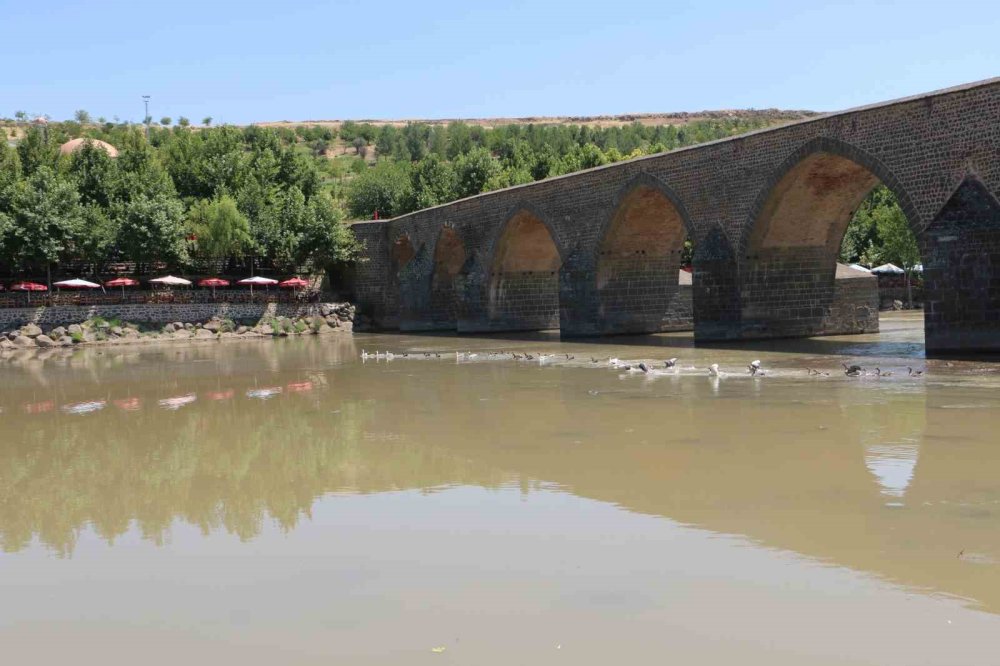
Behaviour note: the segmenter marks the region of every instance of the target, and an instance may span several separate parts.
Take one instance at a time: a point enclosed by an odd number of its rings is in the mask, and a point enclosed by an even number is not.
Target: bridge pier
[[[1000,203],[977,179],[967,178],[920,237],[924,262],[925,323],[925,347],[927,355],[951,355],[959,353],[1000,353]]]

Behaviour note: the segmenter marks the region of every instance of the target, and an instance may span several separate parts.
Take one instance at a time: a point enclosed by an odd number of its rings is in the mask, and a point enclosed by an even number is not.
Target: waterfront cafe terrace
[[[269,275],[265,277],[241,275],[169,275],[165,273],[138,277],[122,275],[110,275],[103,278],[88,276],[61,276],[53,281],[50,291],[44,278],[0,278],[0,307],[38,307],[48,305],[77,305],[81,306],[126,304],[187,303],[287,303],[319,301],[322,276]],[[248,283],[250,277],[258,278]]]

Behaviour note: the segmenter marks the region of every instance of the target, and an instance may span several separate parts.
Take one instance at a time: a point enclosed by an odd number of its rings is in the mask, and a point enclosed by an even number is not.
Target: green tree
[[[234,199],[226,194],[215,200],[200,200],[194,204],[188,214],[188,225],[195,238],[198,252],[206,257],[213,258],[240,257],[252,247],[253,243],[247,218],[240,212]]]
[[[10,204],[10,199],[13,194],[13,187],[17,183],[21,176],[20,158],[17,151],[9,147],[5,141],[0,141],[0,212],[7,210]]]
[[[474,148],[455,159],[456,184],[456,193],[459,198],[471,196],[485,191],[487,185],[491,180],[498,176],[502,168],[500,163],[486,148]]]
[[[34,174],[40,167],[54,167],[57,157],[57,151],[54,145],[47,140],[44,132],[37,127],[30,127],[22,140],[18,143],[17,148],[22,171],[27,176]]]
[[[347,203],[350,213],[357,218],[370,219],[377,213],[382,218],[392,217],[408,211],[408,205],[412,200],[412,186],[410,176],[410,169],[407,163],[391,161],[381,161],[354,178],[348,187],[347,196]]]
[[[87,110],[80,109],[74,112],[74,119],[81,125],[86,125],[91,123],[91,116]]]
[[[187,117],[181,116],[180,116],[178,120],[179,127],[186,128],[190,126],[190,121]]]
[[[209,127],[212,125],[213,117],[211,116],[207,116],[203,118],[202,123],[205,127]]]
[[[167,116],[165,116],[160,119],[160,124],[164,126],[170,126],[172,123],[172,118]]]
[[[188,260],[187,243],[184,231],[184,207],[178,200],[163,194],[149,196],[141,194],[129,201],[124,208],[117,236],[117,246],[124,256],[147,268],[152,262],[161,261],[173,266],[181,265]]]
[[[882,207],[875,211],[875,222],[882,247],[881,251],[883,262],[887,261],[896,264],[904,270],[905,282],[907,290],[908,307],[913,308],[912,287],[912,275],[915,267],[920,261],[919,247],[911,230],[907,219],[898,203],[894,201],[894,205]]]
[[[81,213],[81,226],[75,242],[75,252],[76,256],[89,264],[94,274],[101,272],[105,264],[111,256],[118,233],[118,221],[109,214],[109,210],[98,205],[90,204],[82,206]]]
[[[44,166],[39,168],[26,179],[18,182],[14,187],[4,238],[0,243],[3,255],[15,264],[24,268],[44,264],[47,269],[54,263],[69,257],[73,249],[73,242],[80,233],[81,221],[81,212],[78,195],[72,183],[61,180],[51,168]]]
[[[117,166],[115,161],[102,149],[95,146],[90,140],[74,152],[70,160],[68,172],[74,179],[82,204],[94,204],[106,208],[111,205],[112,201],[119,189]]]
[[[457,181],[454,168],[435,153],[431,153],[425,158],[413,167],[411,175],[412,187],[414,200],[411,208],[415,209],[426,208],[454,200]]]
[[[299,236],[294,261],[300,266],[309,264],[317,268],[327,268],[335,264],[348,262],[356,258],[359,250],[357,241],[353,233],[342,221],[342,215],[329,197],[321,195],[310,200],[304,225]]]

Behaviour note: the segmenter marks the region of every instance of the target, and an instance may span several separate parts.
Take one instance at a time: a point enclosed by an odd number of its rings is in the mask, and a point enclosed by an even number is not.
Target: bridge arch
[[[487,283],[487,311],[491,330],[539,330],[559,328],[559,272],[563,262],[563,254],[550,225],[538,211],[530,206],[520,204],[501,226],[492,246],[492,254]]]
[[[464,242],[458,232],[450,224],[444,224],[436,239],[430,283],[430,316],[436,325],[453,327],[457,321],[457,293],[455,280],[465,264],[468,257]]]
[[[596,282],[600,328],[604,333],[646,333],[690,328],[692,324],[690,284],[679,285],[682,254],[686,239],[693,237],[691,221],[683,205],[675,194],[661,181],[647,174],[641,174],[623,187],[617,195],[611,214],[603,224],[596,259]]]
[[[807,143],[790,156],[769,180],[759,196],[742,241],[741,282],[743,335],[750,337],[785,337],[878,331],[878,302],[859,301],[860,287],[852,293],[849,287],[863,284],[837,281],[837,261],[844,235],[855,211],[880,181],[895,193],[914,233],[919,232],[920,224],[908,195],[885,165],[873,157],[843,142],[823,137]]]

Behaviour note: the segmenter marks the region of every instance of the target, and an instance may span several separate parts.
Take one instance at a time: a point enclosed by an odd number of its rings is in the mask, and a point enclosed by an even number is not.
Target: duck
[[[675,367],[677,361],[677,357],[673,357],[664,361],[664,367],[667,368],[671,368]]]
[[[924,372],[923,370],[914,370],[908,366],[908,376],[913,377],[919,377],[923,376]]]
[[[829,372],[823,372],[815,370],[811,368],[807,368],[807,371],[810,376],[829,376]]]
[[[723,373],[719,370],[719,365],[716,363],[714,363],[709,366],[708,370],[710,376],[717,377],[722,376]]]
[[[845,371],[845,375],[850,376],[860,376],[863,372],[864,369],[858,365],[852,365],[842,364]]]
[[[893,375],[892,371],[887,371],[883,372],[879,367],[876,367],[876,376],[879,377],[889,377]]]
[[[364,361],[365,360],[372,356],[367,351],[363,349],[361,353],[361,357]]]
[[[748,370],[751,375],[756,376],[758,373],[763,375],[763,371],[761,369],[761,360],[753,360],[748,366]]]

